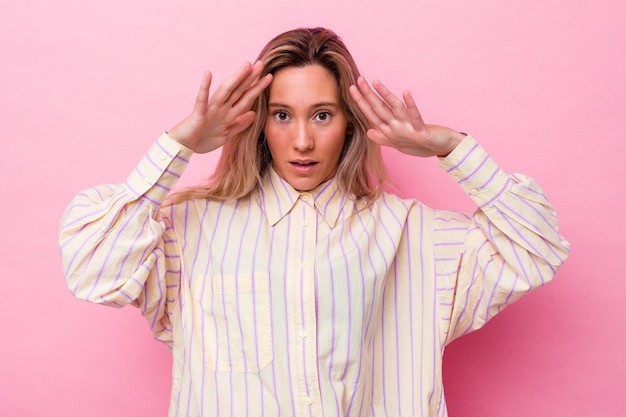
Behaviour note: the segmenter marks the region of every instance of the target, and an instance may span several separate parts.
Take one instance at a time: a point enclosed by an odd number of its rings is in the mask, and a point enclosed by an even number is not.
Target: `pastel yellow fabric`
[[[307,193],[297,192],[271,169],[254,195],[235,201],[192,200],[165,208],[159,207],[187,166],[192,152],[163,134],[124,183],[100,186],[81,192],[68,207],[60,228],[60,243],[68,287],[78,298],[113,306],[135,305],[147,319],[155,336],[172,350],[174,371],[169,416],[447,416],[441,375],[443,350],[450,341],[477,328],[522,295],[549,281],[568,255],[569,244],[559,235],[555,212],[536,183],[523,175],[505,175],[470,135],[440,164],[478,204],[474,215],[432,209],[415,200],[385,194],[368,206],[349,197],[332,180]]]

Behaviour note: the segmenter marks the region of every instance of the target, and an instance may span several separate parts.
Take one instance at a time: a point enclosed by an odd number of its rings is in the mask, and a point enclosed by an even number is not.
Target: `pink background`
[[[0,345],[0,416],[166,416],[172,362],[166,348],[152,339],[144,320],[134,308],[115,310],[76,301],[65,288],[56,243],[57,224],[65,206],[77,191],[96,184],[121,181],[160,132],[171,127],[190,110],[202,71],[210,69],[219,83],[245,60],[252,60],[268,39],[281,31],[300,26],[322,25],[333,28],[343,37],[367,78],[383,80],[396,92],[411,89],[427,121],[471,132],[508,172],[521,171],[539,179],[560,214],[563,234],[572,242],[573,254],[554,282],[510,307],[483,329],[452,344],[446,353],[445,380],[451,416],[619,416],[626,407],[626,320],[624,251],[626,176],[625,76],[626,2],[615,0],[533,0],[525,3],[494,0],[381,2],[372,0],[295,2],[291,1],[83,1],[3,0],[0,9],[1,74],[0,81],[2,224],[0,291],[5,320]],[[417,196],[432,206],[472,210],[469,200],[435,165],[436,161],[408,158],[391,151],[384,154],[403,196]],[[191,184],[206,176],[216,155],[195,157],[183,183]]]

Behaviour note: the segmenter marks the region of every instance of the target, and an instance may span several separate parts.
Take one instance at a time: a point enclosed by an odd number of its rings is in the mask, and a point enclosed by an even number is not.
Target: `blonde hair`
[[[321,65],[332,73],[337,81],[341,103],[348,119],[350,134],[346,137],[335,179],[340,189],[355,199],[365,199],[370,203],[379,195],[381,186],[386,178],[386,173],[379,146],[366,138],[368,123],[349,93],[349,85],[355,85],[359,74],[357,67],[351,55],[340,38],[331,30],[323,28],[300,28],[280,34],[270,41],[260,53],[258,59],[265,63],[261,77],[269,73],[274,74],[285,67],[302,67],[310,65]],[[266,119],[269,96],[269,86],[255,101],[252,108],[256,113],[256,119],[252,125],[223,146],[221,155],[214,173],[207,184],[187,188],[168,197],[165,204],[168,205],[194,198],[205,198],[219,200],[237,199],[247,196],[260,186],[263,176],[271,165],[272,158],[263,133],[264,124]]]

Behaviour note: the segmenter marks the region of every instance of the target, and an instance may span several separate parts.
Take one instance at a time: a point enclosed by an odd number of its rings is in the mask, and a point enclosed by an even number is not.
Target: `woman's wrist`
[[[447,127],[430,125],[429,128],[433,133],[433,136],[437,138],[436,142],[443,144],[440,149],[434,150],[434,155],[441,158],[445,157],[451,153],[463,140],[467,135],[466,133],[456,131],[456,130]]]

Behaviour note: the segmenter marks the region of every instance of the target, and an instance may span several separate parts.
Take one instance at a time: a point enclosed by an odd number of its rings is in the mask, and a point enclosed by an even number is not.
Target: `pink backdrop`
[[[626,3],[617,0],[445,1],[414,0],[403,4],[365,0],[346,2],[321,0],[307,4],[282,0],[184,1],[3,1],[0,9],[2,158],[1,175],[3,182],[0,292],[5,319],[0,345],[0,416],[165,416],[167,411],[171,359],[165,348],[152,340],[143,318],[133,309],[114,310],[76,301],[65,288],[56,243],[57,223],[66,205],[75,192],[95,184],[122,180],[155,137],[189,112],[202,71],[210,69],[219,83],[245,60],[253,59],[268,39],[279,32],[298,26],[326,25],[344,37],[366,77],[382,79],[397,93],[408,87],[414,94],[426,120],[473,133],[506,170],[526,173],[540,180],[560,214],[563,231],[573,245],[573,254],[554,282],[510,307],[485,328],[454,343],[446,352],[445,379],[451,416],[619,416],[626,407],[626,363],[624,356],[626,313],[623,252],[626,165],[625,76]],[[470,202],[432,162],[384,153],[403,196],[417,196],[432,206],[471,210]],[[190,184],[205,176],[216,155],[195,158],[184,182]]]

